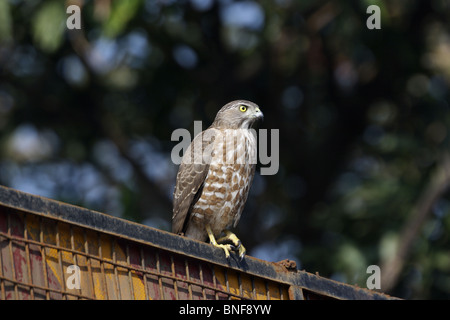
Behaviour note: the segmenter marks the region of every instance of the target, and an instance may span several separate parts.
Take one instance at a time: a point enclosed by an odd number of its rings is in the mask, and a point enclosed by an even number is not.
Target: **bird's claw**
[[[245,255],[246,251],[245,247],[242,244],[241,240],[234,234],[229,231],[227,233],[226,231],[226,236],[218,240],[218,242],[221,242],[228,241],[233,243],[229,246],[234,250],[232,251],[237,251],[240,261],[242,261]]]
[[[226,258],[229,259],[230,255],[230,250],[237,251],[240,261],[242,261],[245,255],[246,251],[245,247],[242,245],[241,241],[235,234],[228,230],[224,230],[225,236],[217,240],[215,238],[209,226],[208,225],[207,230],[211,244],[224,250]],[[223,242],[232,242],[225,244]]]
[[[246,251],[245,247],[244,246],[240,244],[238,250],[239,257],[240,261],[242,261],[245,255]]]
[[[225,254],[226,259],[229,259],[230,255],[230,251],[235,249],[234,248],[232,245],[228,244],[212,244],[215,246],[223,249]]]
[[[232,250],[236,252],[237,251],[239,257],[239,261],[242,261],[245,255],[246,251],[245,247],[241,244],[237,247],[231,244],[218,244],[214,246],[224,249],[225,255],[225,256],[228,260],[230,257],[230,251]]]
[[[242,246],[240,241],[237,243],[230,244],[232,248],[234,251],[238,251],[240,248]]]

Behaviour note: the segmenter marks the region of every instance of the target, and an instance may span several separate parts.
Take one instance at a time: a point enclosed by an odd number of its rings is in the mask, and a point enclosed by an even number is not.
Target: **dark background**
[[[70,1],[52,0],[14,1],[0,0],[0,183],[13,188],[75,204],[166,230],[170,229],[172,192],[178,167],[171,162],[170,154],[177,141],[171,141],[171,133],[178,128],[193,130],[193,120],[202,120],[206,129],[222,105],[234,99],[248,99],[258,104],[266,116],[260,129],[279,129],[279,170],[276,175],[262,176],[257,172],[243,216],[236,231],[251,255],[271,261],[294,259],[300,268],[365,288],[369,264],[381,266],[382,290],[403,298],[450,299],[450,193],[447,188],[450,180],[449,130],[450,34],[450,0],[399,1],[270,1],[194,0],[188,1],[120,0]],[[68,30],[66,7],[72,4],[81,6],[82,30]],[[381,8],[381,29],[368,30],[366,8],[373,3]]]

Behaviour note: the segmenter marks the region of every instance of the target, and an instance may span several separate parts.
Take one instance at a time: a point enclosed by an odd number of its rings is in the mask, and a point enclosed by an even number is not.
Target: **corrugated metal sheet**
[[[390,299],[387,295],[351,286],[301,271],[289,270],[286,265],[263,261],[248,256],[242,261],[225,259],[222,250],[204,243],[86,209],[24,193],[0,186],[0,299],[196,299],[266,299],[270,300],[299,299]]]

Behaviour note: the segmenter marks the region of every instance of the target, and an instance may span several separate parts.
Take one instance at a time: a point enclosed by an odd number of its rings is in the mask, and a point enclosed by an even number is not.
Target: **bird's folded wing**
[[[203,185],[208,173],[211,159],[211,155],[215,139],[216,129],[209,128],[196,136],[192,142],[184,155],[178,173],[173,198],[172,232],[177,233],[183,233],[185,228],[185,223],[188,219],[192,207],[198,199],[201,193]]]

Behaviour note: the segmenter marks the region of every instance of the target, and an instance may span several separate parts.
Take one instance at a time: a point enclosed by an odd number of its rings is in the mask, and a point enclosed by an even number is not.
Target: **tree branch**
[[[434,204],[448,188],[450,183],[450,154],[444,153],[420,198],[417,201],[411,212],[410,218],[402,231],[399,239],[397,251],[393,257],[387,260],[382,262],[382,266],[381,289],[386,292],[391,291],[395,286],[399,280],[400,274],[408,258],[411,248],[419,234],[425,221],[426,221],[432,211],[432,208]]]

